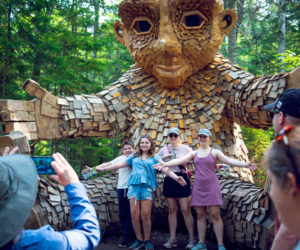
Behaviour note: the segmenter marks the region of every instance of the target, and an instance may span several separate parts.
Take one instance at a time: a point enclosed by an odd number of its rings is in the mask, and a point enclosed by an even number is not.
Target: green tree
[[[242,127],[242,132],[245,144],[246,144],[247,148],[249,151],[249,159],[254,159],[258,166],[256,170],[254,172],[254,180],[257,185],[263,188],[264,186],[266,175],[266,170],[264,162],[264,154],[266,150],[270,147],[272,139],[274,139],[274,133],[273,128],[269,128],[269,129],[265,131],[260,129],[248,128]]]

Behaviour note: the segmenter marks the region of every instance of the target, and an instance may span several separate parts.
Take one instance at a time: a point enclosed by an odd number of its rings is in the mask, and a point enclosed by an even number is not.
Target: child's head
[[[268,173],[271,182],[270,195],[278,212],[279,218],[291,231],[295,231],[296,235],[300,236],[300,228],[299,230],[300,218],[299,210],[300,206],[300,127],[296,128],[292,128],[287,125],[279,134],[266,155],[268,169]]]
[[[146,153],[150,156],[153,156],[155,153],[155,147],[153,141],[151,137],[147,135],[141,137],[138,143],[138,155],[142,156],[142,153]]]
[[[125,142],[124,140],[121,147],[122,149],[122,153],[127,157],[133,153],[134,153],[135,150],[133,142],[129,140],[125,140]]]

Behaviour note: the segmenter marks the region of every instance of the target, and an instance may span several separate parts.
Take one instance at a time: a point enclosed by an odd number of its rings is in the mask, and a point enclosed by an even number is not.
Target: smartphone
[[[86,180],[87,180],[91,178],[98,173],[95,169],[96,168],[93,168],[91,169],[86,172],[82,174],[83,179]]]
[[[50,156],[31,156],[32,159],[35,164],[37,172],[37,174],[42,175],[49,175],[56,174],[56,173],[52,167],[51,168],[51,163],[53,160],[54,159]]]

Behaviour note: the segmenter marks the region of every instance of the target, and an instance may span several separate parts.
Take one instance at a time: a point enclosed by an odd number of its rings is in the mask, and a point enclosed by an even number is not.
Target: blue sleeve
[[[155,154],[154,156],[155,164],[159,162],[159,161],[163,161],[162,160],[161,156],[157,155],[159,154]]]
[[[86,247],[86,249],[91,249],[95,248],[98,244],[100,240],[100,229],[95,209],[89,200],[88,196],[84,187],[82,183],[70,183],[64,188],[68,196],[68,201],[70,205],[71,209],[71,215],[73,223],[73,229],[64,232],[68,238],[70,244],[77,248],[79,246]]]
[[[127,165],[131,168],[132,168],[133,159],[133,155],[135,154],[131,154],[126,160]]]
[[[297,246],[296,244],[295,250],[300,250],[300,241],[299,239]]]
[[[19,243],[13,249],[41,249],[45,250],[50,249],[94,249],[98,244],[100,240],[100,230],[95,210],[88,197],[84,187],[81,183],[70,183],[64,188],[68,196],[68,201],[70,205],[73,224],[73,229],[61,232],[55,231],[48,225],[47,225],[36,230],[25,230],[19,234]]]

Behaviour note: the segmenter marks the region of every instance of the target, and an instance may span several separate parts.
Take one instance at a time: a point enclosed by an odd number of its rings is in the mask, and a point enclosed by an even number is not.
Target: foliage
[[[274,1],[254,0],[245,1],[237,0],[237,6],[244,2],[243,9],[243,19],[239,20],[240,24],[238,28],[237,47],[237,64],[255,75],[264,75],[273,74],[279,72],[279,62],[281,57],[278,53],[278,0]],[[286,22],[286,50],[289,55],[300,55],[300,14],[299,9],[300,5],[299,1],[293,0],[287,1]],[[221,49],[222,53],[228,56],[227,45],[228,47],[228,39],[225,39]],[[229,0],[224,0],[225,4]]]
[[[289,50],[282,54],[277,54],[276,59],[275,58],[272,62],[275,67],[277,70],[277,72],[280,72],[281,69],[284,69],[285,72],[288,72],[292,70],[300,65],[300,54],[297,55],[293,52]]]
[[[300,2],[295,0],[287,1],[286,20],[286,52],[283,54],[278,54],[278,0],[269,0],[265,1],[261,0],[256,1],[252,0],[247,1],[241,0],[237,0],[235,4],[243,7],[243,18],[239,21],[237,41],[237,64],[255,75],[265,75],[278,73],[283,69],[287,72],[300,65],[299,57],[300,51],[300,34],[299,30],[300,26],[300,11],[299,13]],[[265,167],[263,163],[263,155],[265,151],[269,146],[271,141],[274,137],[272,128],[266,131],[249,128],[241,128],[245,143],[249,151],[249,159],[254,158],[259,167],[254,173],[254,177],[255,181],[259,186],[263,187],[265,178]],[[225,39],[220,51],[228,57],[228,39]],[[230,1],[224,0],[225,6]]]
[[[60,152],[68,159],[70,163],[75,169],[79,174],[85,165],[90,166],[95,166],[100,164],[111,160],[115,158],[119,152],[119,151],[123,136],[121,133],[120,135],[112,139],[104,138],[69,139],[64,139],[55,141],[53,140],[48,141],[42,140],[34,145],[33,155],[50,155],[56,152]]]
[[[113,23],[117,16],[117,4],[122,0],[114,1],[92,0],[70,1],[47,0],[2,0],[0,4],[0,92],[1,98],[22,99],[32,99],[22,89],[23,82],[28,78],[33,78],[49,91],[56,95],[90,94],[99,92],[106,86],[112,83],[126,71],[133,62],[127,50],[115,40],[113,29]],[[237,0],[238,5],[243,3],[243,17],[239,20],[237,42],[237,64],[256,75],[272,74],[278,72],[283,68],[288,71],[299,65],[300,44],[300,23],[299,1],[291,0],[287,2],[286,53],[282,55],[277,54],[278,8],[278,0],[247,0]],[[117,155],[122,137],[121,135],[115,138],[68,139],[47,141],[40,141],[33,145],[35,155],[48,155],[56,151],[61,151],[78,171],[86,164],[92,166],[96,165],[104,161],[109,161]],[[272,137],[271,129],[266,132],[243,127],[245,141],[250,153],[250,158],[254,157],[261,165],[263,152],[268,146]],[[264,170],[258,171],[255,178],[260,184],[264,175]],[[227,40],[226,38],[220,51],[227,56]]]
[[[266,172],[266,168],[264,162],[264,153],[271,144],[272,139],[274,139],[274,133],[273,128],[269,128],[269,129],[265,131],[260,129],[248,128],[242,127],[242,132],[244,140],[245,143],[249,152],[249,159],[253,159],[258,166],[256,170],[254,172],[254,180],[256,184],[262,188],[263,188],[265,182]]]
[[[36,145],[35,143],[33,154],[35,156],[46,156],[51,155],[52,151],[51,153],[51,147],[47,146],[49,145],[49,142],[45,140],[40,140]]]
[[[117,5],[107,5],[104,0],[88,1],[62,1],[52,0],[48,1],[40,0],[33,2],[29,0],[20,0],[16,1],[0,1],[0,56],[5,59],[0,61],[0,74],[1,84],[0,93],[4,98],[21,99],[32,99],[22,89],[22,85],[26,78],[33,78],[49,91],[56,95],[90,94],[99,92],[106,86],[114,81],[126,71],[133,62],[127,50],[115,40],[113,29],[113,21],[116,17]],[[33,145],[35,155],[49,155],[54,152],[58,151],[65,155],[74,167],[78,170],[85,165],[94,166],[104,161],[108,161],[115,157],[118,152],[122,135],[111,139],[66,139],[54,141],[41,141]],[[100,13],[111,17],[100,24],[96,33],[93,27],[96,21],[95,14],[96,3],[100,6]],[[7,68],[4,61],[7,60]]]

